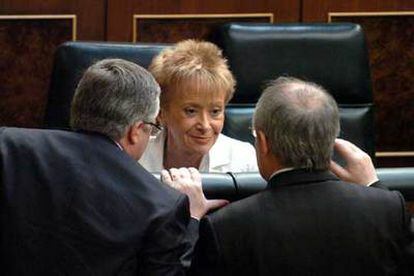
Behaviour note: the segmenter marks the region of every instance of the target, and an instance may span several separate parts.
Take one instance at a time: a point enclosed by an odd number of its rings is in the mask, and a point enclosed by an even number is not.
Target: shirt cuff
[[[200,220],[201,219],[194,216],[191,216],[191,219],[195,220],[199,222]]]
[[[368,187],[378,182],[380,180],[378,178],[370,182],[366,185]]]

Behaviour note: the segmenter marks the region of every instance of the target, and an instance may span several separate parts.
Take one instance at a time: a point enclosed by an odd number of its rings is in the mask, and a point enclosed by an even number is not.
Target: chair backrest
[[[147,69],[153,57],[169,44],[149,44],[115,43],[93,42],[68,42],[60,45],[55,54],[54,62],[44,123],[45,127],[54,128],[69,128],[70,105],[77,85],[83,73],[90,65],[99,60],[107,58],[122,58],[136,63]]]
[[[239,200],[257,193],[263,190],[267,187],[266,181],[261,177],[259,173],[201,173],[202,181],[203,191],[207,198],[212,199],[226,199],[232,202]],[[404,168],[383,168],[377,169],[378,177],[382,185],[383,185],[391,190],[396,190],[402,193],[406,201],[414,201],[414,168],[410,167]],[[153,174],[159,179],[160,175],[158,174]]]
[[[221,26],[215,37],[215,41],[223,50],[237,81],[237,86],[235,96],[227,107],[224,132],[230,136],[252,142],[253,138],[250,134],[249,129],[253,108],[263,89],[269,81],[279,76],[292,76],[297,77],[320,84],[328,90],[337,101],[340,108],[341,124],[341,137],[352,141],[369,153],[373,158],[375,150],[373,122],[373,102],[368,55],[363,32],[359,25],[347,23],[323,24],[279,24],[257,23],[232,23]]]

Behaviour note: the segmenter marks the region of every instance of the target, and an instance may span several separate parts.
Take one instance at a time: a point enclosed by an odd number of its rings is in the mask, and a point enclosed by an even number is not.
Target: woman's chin
[[[199,154],[204,155],[208,153],[214,144],[216,139],[214,138],[216,137],[203,138],[191,136],[188,136],[186,140],[187,150],[189,150],[195,153],[195,154]]]
[[[191,144],[196,145],[194,146],[206,147],[204,146],[210,147],[214,144],[215,140],[214,137],[197,137],[191,136],[190,139]]]
[[[204,155],[208,153],[212,146],[212,144],[208,143],[206,144],[194,144],[190,147],[194,153]]]

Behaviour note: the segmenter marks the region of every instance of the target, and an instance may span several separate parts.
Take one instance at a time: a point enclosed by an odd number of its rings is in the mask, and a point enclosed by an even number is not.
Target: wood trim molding
[[[49,14],[45,15],[41,14],[36,15],[32,14],[34,15],[0,15],[0,20],[28,20],[59,19],[71,19],[72,21],[72,40],[76,42],[77,34],[77,16],[73,14],[66,14],[68,15],[59,14],[53,15]]]
[[[137,43],[137,21],[140,19],[189,19],[193,18],[197,19],[210,18],[259,18],[269,18],[269,23],[274,23],[274,17],[273,13],[226,13],[224,14],[134,14],[132,20],[133,20],[132,37],[132,42]]]
[[[376,157],[414,157],[414,151],[399,151],[397,152],[376,152]]]
[[[331,23],[332,21],[332,17],[372,17],[379,16],[377,17],[384,16],[410,16],[414,15],[414,11],[385,11],[383,12],[328,12],[328,22]]]

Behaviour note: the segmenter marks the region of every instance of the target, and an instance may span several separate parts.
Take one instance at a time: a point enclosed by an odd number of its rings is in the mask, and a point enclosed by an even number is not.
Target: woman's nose
[[[210,126],[210,117],[208,113],[201,113],[198,119],[198,124],[197,124],[200,129],[208,129]]]

